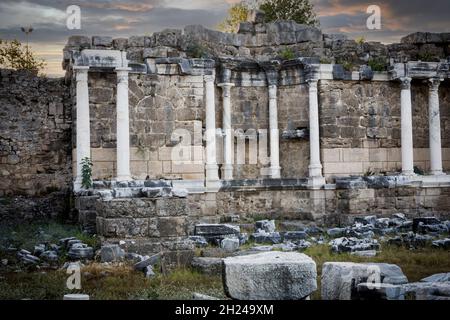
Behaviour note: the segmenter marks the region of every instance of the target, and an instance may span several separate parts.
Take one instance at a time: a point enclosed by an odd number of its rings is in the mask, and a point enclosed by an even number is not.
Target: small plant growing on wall
[[[385,71],[387,70],[387,66],[386,59],[385,59],[381,57],[377,57],[379,58],[374,58],[369,60],[368,62],[368,66],[370,66],[372,70],[373,71],[382,72],[380,71]]]
[[[285,60],[291,60],[296,58],[294,51],[290,48],[283,48],[285,49],[281,50],[279,54],[282,59]]]
[[[91,188],[92,186],[92,168],[93,164],[90,158],[86,157],[82,159],[82,183],[82,188],[87,189]]]

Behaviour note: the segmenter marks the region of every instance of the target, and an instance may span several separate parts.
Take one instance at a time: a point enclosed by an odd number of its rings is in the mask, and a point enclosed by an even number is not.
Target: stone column
[[[76,149],[77,147],[76,154],[77,168],[75,184],[74,188],[78,191],[81,187],[82,179],[82,159],[91,157],[90,146],[90,124],[89,103],[88,80],[88,73],[89,67],[85,66],[74,66],[73,68],[76,75]]]
[[[313,189],[319,189],[325,184],[325,180],[322,174],[322,166],[320,156],[320,140],[319,117],[318,94],[318,79],[312,79],[308,80],[309,96],[309,121],[310,143],[310,153],[309,176],[309,187]]]
[[[224,82],[218,85],[222,88],[223,110],[223,119],[224,145],[224,161],[222,167],[222,178],[225,180],[229,180],[233,179],[233,136],[231,124],[231,88],[235,85],[232,83],[230,83],[230,77],[231,73],[229,69],[225,69],[224,72]]]
[[[430,159],[430,168],[431,174],[436,175],[442,175],[443,173],[442,159],[441,136],[440,112],[439,99],[439,93],[438,91],[440,83],[442,80],[438,78],[432,78],[428,80],[429,88],[429,137]]]
[[[215,110],[215,89],[214,85],[215,75],[204,75],[205,89],[206,118],[206,130],[205,134],[206,142],[206,179],[207,187],[211,186],[211,182],[217,181],[219,180],[218,173],[218,167],[216,157],[216,133]]]
[[[116,100],[117,104],[117,146],[116,150],[117,154],[117,174],[116,181],[131,181],[130,162],[130,145],[129,122],[129,108],[128,85],[128,74],[131,69],[129,68],[116,68],[117,78],[117,96]]]
[[[412,117],[411,88],[411,78],[407,77],[402,77],[404,78],[400,78],[401,84],[401,144],[402,166],[402,174],[405,175],[410,176],[414,175],[413,150],[413,140]]]
[[[279,179],[281,177],[280,172],[281,168],[279,164],[279,137],[277,107],[277,85],[273,84],[269,84],[269,118],[270,140],[270,174],[271,178],[275,179]]]

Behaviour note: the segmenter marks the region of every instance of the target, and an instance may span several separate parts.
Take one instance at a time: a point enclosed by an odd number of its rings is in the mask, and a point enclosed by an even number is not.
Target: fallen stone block
[[[413,221],[413,232],[416,233],[418,232],[419,226],[420,224],[427,225],[433,225],[442,223],[440,221],[440,220],[435,217],[422,217],[418,218],[414,218]]]
[[[92,259],[94,256],[94,251],[92,247],[90,247],[86,244],[79,242],[75,242],[70,245],[70,248],[67,254],[69,258],[74,260],[79,259]]]
[[[282,242],[282,240],[281,235],[277,232],[268,233],[262,230],[259,230],[261,231],[257,233],[253,233],[250,238],[256,243],[262,244],[266,243],[277,244]]]
[[[149,265],[150,266],[145,267],[144,273],[145,271],[145,277],[148,278],[152,278],[156,276],[156,274],[153,269],[153,266]]]
[[[400,285],[395,285],[383,283],[360,283],[357,287],[357,295],[356,299],[359,300],[405,300],[405,292],[404,288]]]
[[[414,282],[416,283],[411,283],[403,285],[405,292],[410,299],[421,300],[450,300],[450,282]]]
[[[432,246],[438,248],[447,249],[445,250],[450,249],[450,238],[445,238],[447,239],[436,240],[432,242]]]
[[[224,265],[224,284],[225,292],[230,298],[242,300],[297,300],[306,298],[317,289],[317,284],[316,280],[317,274],[315,262],[309,257],[301,253],[285,252],[266,252],[257,254],[225,258],[223,261]]]
[[[351,252],[352,255],[363,257],[375,257],[377,255],[377,251],[375,250],[366,250],[364,251],[359,251]]]
[[[143,271],[147,266],[151,266],[155,265],[159,263],[161,258],[161,256],[159,253],[151,256],[146,256],[142,257],[142,261],[139,262],[134,265],[134,269],[137,271]]]
[[[200,248],[208,246],[208,243],[205,237],[201,236],[189,236],[189,240],[193,241],[196,247]]]
[[[435,274],[425,278],[421,279],[420,282],[433,282],[431,283],[440,282],[450,282],[450,273],[438,273],[440,274]]]
[[[207,239],[208,242],[217,242],[217,240],[221,240],[229,236],[235,235],[239,235],[241,229],[237,226],[226,224],[200,224],[195,226],[194,234],[198,236],[202,236]]]
[[[238,238],[226,238],[222,240],[221,239],[220,247],[226,251],[229,252],[233,252],[238,250],[239,248],[240,242]]]
[[[101,247],[100,252],[101,262],[112,262],[121,261],[125,256],[125,252],[119,245],[113,244],[111,245],[105,245]]]
[[[194,257],[192,260],[191,265],[193,268],[204,274],[211,275],[221,275],[222,273],[222,258],[202,257]]]
[[[265,232],[270,233],[275,232],[276,229],[275,222],[274,220],[259,220],[261,221],[257,221],[255,224],[256,229],[264,230]]]
[[[304,231],[288,231],[283,234],[283,240],[286,241],[292,241],[303,240],[307,238],[308,236],[308,234]]]
[[[357,298],[357,285],[364,282],[377,283],[394,284],[392,285],[404,284],[408,282],[406,277],[397,265],[381,263],[362,263],[340,262],[326,262],[322,268],[322,285],[321,292],[323,300],[351,300]]]
[[[40,257],[44,260],[50,261],[53,262],[58,260],[58,255],[56,251],[51,250],[47,250],[42,253]]]

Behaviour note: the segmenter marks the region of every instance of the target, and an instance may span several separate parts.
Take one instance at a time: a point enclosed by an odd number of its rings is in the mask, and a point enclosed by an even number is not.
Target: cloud
[[[75,34],[92,35],[109,35],[115,37],[125,37],[137,34],[149,34],[167,28],[179,28],[191,24],[201,24],[213,29],[226,16],[228,8],[238,0],[96,0],[0,0],[0,38],[26,40],[19,27],[31,24],[35,29],[30,37],[37,50],[50,60],[49,51],[53,52],[51,56],[52,68],[60,68],[56,62],[61,56],[62,49],[68,37]],[[350,37],[364,36],[368,41],[394,42],[399,41],[402,36],[417,31],[445,32],[450,30],[448,15],[450,11],[450,0],[379,0],[375,1],[359,0],[310,0],[314,5],[324,33],[345,33]],[[82,14],[82,30],[68,30],[65,25],[66,8],[72,4],[80,5]],[[367,7],[373,4],[379,5],[382,10],[382,30],[367,31],[366,22],[369,15],[366,11]]]

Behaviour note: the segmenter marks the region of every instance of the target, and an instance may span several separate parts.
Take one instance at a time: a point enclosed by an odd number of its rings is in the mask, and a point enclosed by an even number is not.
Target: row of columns
[[[322,187],[326,182],[322,174],[322,167],[320,154],[319,118],[317,80],[308,80],[309,94],[310,146],[310,163],[309,167],[310,187],[314,189]],[[231,124],[231,89],[234,85],[231,81],[231,71],[225,68],[223,76],[223,82],[218,85],[222,90],[223,112],[223,119],[222,123],[224,136],[224,162],[222,168],[222,176],[224,180],[229,180],[233,179],[233,151],[234,145]],[[206,180],[209,181],[217,179],[216,147],[215,134],[216,130],[215,125],[214,82],[214,77],[209,76],[205,76],[206,104],[206,130],[207,134],[206,141]],[[270,177],[278,180],[281,176],[281,169],[279,161],[279,139],[278,116],[277,94],[278,88],[274,81],[269,81],[268,87],[269,101],[269,121],[270,143]]]
[[[128,85],[128,75],[131,68],[116,68],[117,78],[117,96],[116,100],[117,128],[117,174],[116,179],[119,181],[127,181],[131,180],[130,163],[130,146],[129,123],[129,108]],[[89,102],[88,75],[89,67],[83,66],[76,66],[73,68],[76,75],[76,113],[77,117],[76,128],[77,149],[76,153],[77,167],[77,173],[75,183],[75,188],[80,188],[82,180],[82,161],[86,158],[91,158],[90,145],[90,125]]]
[[[131,68],[116,68],[117,82],[117,181],[131,181],[130,162],[129,116],[128,87],[128,74]],[[77,170],[76,185],[81,186],[82,159],[90,157],[90,128],[88,78],[89,67],[79,66],[73,68],[76,73],[76,86],[77,122],[76,126],[77,150]],[[320,188],[325,182],[322,173],[322,167],[320,156],[319,120],[317,79],[308,80],[309,96],[310,154],[309,176],[311,188]],[[205,86],[206,122],[206,181],[213,182],[219,180],[216,154],[215,91],[215,73],[204,76]],[[405,77],[401,79],[401,138],[402,174],[410,176],[414,175],[413,138],[411,93],[411,78]],[[428,79],[429,89],[429,120],[430,158],[431,174],[436,175],[443,175],[442,162],[441,135],[438,88],[442,80],[438,78]],[[223,178],[230,181],[233,177],[233,144],[231,122],[231,88],[235,85],[230,82],[231,70],[225,70],[224,78],[225,82],[218,85],[222,88],[223,109],[224,155]],[[270,166],[270,176],[275,179],[280,178],[278,113],[277,98],[277,85],[272,82],[268,85],[269,97]]]
[[[427,80],[429,88],[428,110],[429,114],[429,141],[430,163],[430,173],[433,175],[443,175],[441,139],[440,109],[439,104],[439,94],[438,90],[442,79],[438,78],[432,78]],[[402,166],[402,174],[408,176],[414,176],[413,135],[412,108],[411,89],[411,83],[412,79],[409,77],[400,78],[401,84],[401,144]]]

